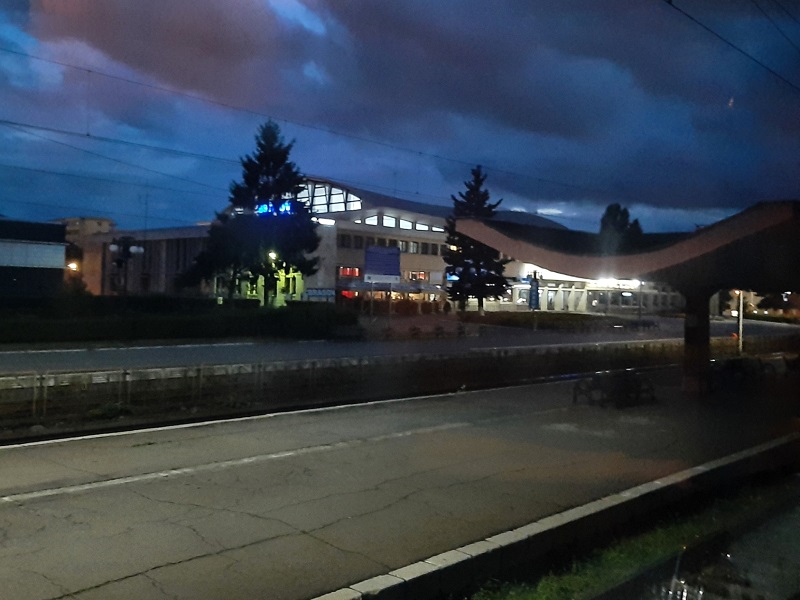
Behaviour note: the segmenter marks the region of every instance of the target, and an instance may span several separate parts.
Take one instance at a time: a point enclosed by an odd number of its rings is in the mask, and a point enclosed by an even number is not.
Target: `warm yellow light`
[[[72,270],[73,271],[77,271],[78,269],[78,264],[75,262],[71,262],[66,265],[68,269]]]

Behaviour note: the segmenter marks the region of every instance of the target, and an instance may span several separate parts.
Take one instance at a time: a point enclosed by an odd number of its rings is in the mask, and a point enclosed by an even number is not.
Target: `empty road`
[[[455,354],[466,352],[473,348],[505,346],[592,343],[654,339],[683,339],[683,322],[679,319],[660,318],[660,329],[642,332],[620,330],[609,330],[601,333],[579,334],[541,331],[533,332],[504,328],[489,329],[487,335],[462,338],[357,342],[234,341],[219,343],[149,344],[138,346],[119,346],[88,344],[65,347],[36,348],[32,347],[0,348],[0,373],[42,372],[185,366],[196,365],[255,363],[281,361],[359,356],[382,356],[420,353]],[[782,335],[800,332],[799,326],[770,323],[748,322],[745,329],[746,335]],[[712,321],[712,336],[729,336],[736,331],[736,322],[731,320]],[[478,326],[469,325],[473,333],[478,332]]]

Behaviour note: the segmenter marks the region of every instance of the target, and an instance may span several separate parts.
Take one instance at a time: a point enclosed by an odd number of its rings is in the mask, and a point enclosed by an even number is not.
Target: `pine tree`
[[[266,290],[272,290],[280,270],[308,275],[317,271],[317,259],[309,256],[318,249],[319,239],[310,209],[296,198],[304,179],[297,166],[288,159],[294,143],[284,143],[276,123],[269,121],[260,127],[256,136],[256,152],[242,158],[242,180],[231,183],[228,209],[218,215],[209,232],[207,248],[196,258],[193,266],[179,277],[178,284],[183,286],[194,285],[222,274],[227,284],[228,300],[232,299],[243,281],[264,277]]]
[[[602,254],[609,255],[628,251],[634,248],[639,244],[642,234],[642,228],[637,218],[631,221],[629,211],[618,203],[614,203],[607,206],[601,220],[599,235],[599,249]]]
[[[482,172],[481,167],[477,166],[471,171],[472,179],[465,182],[466,191],[451,197],[453,202],[453,211],[446,221],[447,242],[449,249],[443,257],[446,264],[446,273],[451,280],[448,292],[450,299],[457,303],[459,310],[464,311],[468,298],[473,297],[477,298],[479,311],[483,313],[485,298],[501,297],[508,288],[508,283],[503,274],[505,266],[510,260],[501,258],[496,250],[456,231],[456,220],[464,218],[491,219],[502,200],[491,203],[489,192],[483,187],[486,177]]]

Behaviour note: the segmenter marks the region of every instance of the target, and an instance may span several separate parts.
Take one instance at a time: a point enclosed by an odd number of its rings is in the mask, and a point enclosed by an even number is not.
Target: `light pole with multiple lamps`
[[[113,262],[117,268],[122,270],[122,295],[127,295],[128,289],[128,264],[131,258],[135,255],[144,253],[144,248],[136,242],[134,238],[129,236],[122,236],[124,237],[114,239],[109,246],[109,251],[117,255]]]

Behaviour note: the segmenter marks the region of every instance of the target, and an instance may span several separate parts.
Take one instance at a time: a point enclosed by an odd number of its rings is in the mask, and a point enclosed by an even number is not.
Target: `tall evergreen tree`
[[[446,264],[446,273],[451,281],[448,290],[449,298],[457,303],[459,310],[464,311],[468,298],[473,297],[477,298],[479,311],[483,312],[485,299],[503,296],[509,285],[504,275],[504,269],[509,260],[501,258],[496,250],[456,231],[456,220],[465,218],[480,219],[491,219],[502,200],[491,203],[489,191],[483,187],[486,177],[479,165],[471,171],[472,179],[465,182],[466,191],[451,197],[453,202],[453,211],[446,221],[447,244],[449,248],[443,257]]]
[[[607,206],[601,220],[599,235],[599,249],[601,253],[609,255],[628,251],[638,244],[642,235],[642,229],[637,218],[630,222],[629,210],[616,202]]]
[[[294,143],[284,143],[276,123],[269,121],[260,127],[256,136],[256,151],[242,158],[242,180],[231,183],[228,208],[217,216],[209,231],[207,248],[196,258],[193,266],[179,278],[179,285],[194,285],[221,275],[226,279],[228,300],[232,299],[243,281],[264,277],[266,290],[272,290],[280,270],[310,275],[317,271],[317,259],[308,256],[317,250],[319,243],[315,222],[308,207],[296,199],[305,179],[289,156]]]

